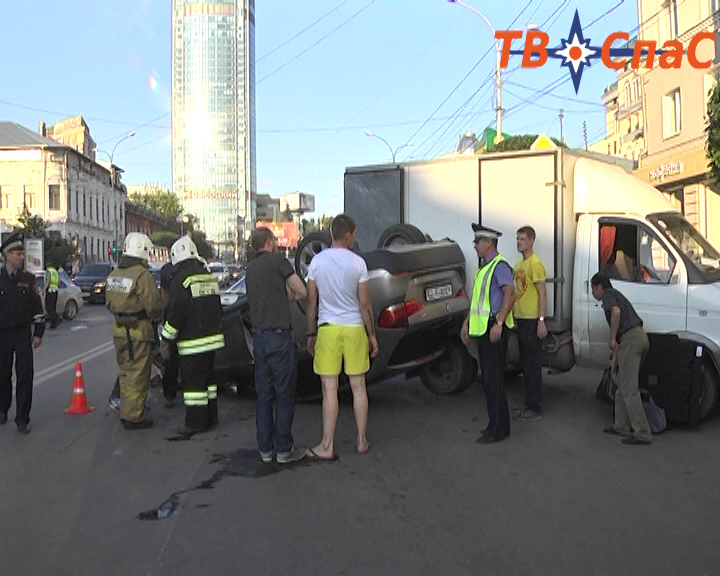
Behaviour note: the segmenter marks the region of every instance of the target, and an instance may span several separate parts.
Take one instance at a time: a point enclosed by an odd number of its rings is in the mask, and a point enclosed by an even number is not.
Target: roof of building
[[[40,147],[66,148],[66,146],[56,141],[36,133],[15,122],[0,121],[0,149],[17,148]]]

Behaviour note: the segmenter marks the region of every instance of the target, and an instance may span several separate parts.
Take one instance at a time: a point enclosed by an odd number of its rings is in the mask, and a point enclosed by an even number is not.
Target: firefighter
[[[162,303],[156,283],[149,269],[148,260],[153,244],[145,234],[133,232],[126,236],[121,259],[117,268],[111,272],[107,279],[106,290],[106,306],[114,314],[113,336],[120,375],[120,402],[121,422],[127,430],[150,428],[154,423],[145,416],[145,405],[150,381],[152,361],[152,350],[155,338],[152,322],[160,322],[162,318]]]
[[[37,348],[41,345],[45,327],[45,323],[41,298],[36,288],[35,277],[22,269],[25,261],[24,246],[24,234],[18,232],[9,236],[0,248],[5,260],[0,273],[0,426],[7,422],[7,415],[12,403],[12,369],[14,360],[16,375],[16,415],[15,422],[19,433],[26,434],[30,433],[29,418],[32,400],[34,369],[33,364],[33,348]]]
[[[224,337],[222,331],[222,306],[220,301],[218,280],[206,270],[199,258],[197,248],[189,236],[184,236],[174,243],[171,249],[171,259],[176,271],[171,283],[165,323],[162,332],[162,337],[176,342],[183,379],[183,397],[186,408],[185,425],[178,430],[181,435],[188,436],[205,431],[218,424],[217,397],[217,385],[213,380],[213,367],[215,351],[224,347]]]

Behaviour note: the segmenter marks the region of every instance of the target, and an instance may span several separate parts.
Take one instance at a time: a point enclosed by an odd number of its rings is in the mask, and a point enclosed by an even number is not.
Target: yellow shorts
[[[344,372],[349,376],[365,374],[369,369],[369,349],[366,331],[364,325],[324,325],[319,327],[315,346],[314,365],[314,372],[321,376],[336,376],[340,374],[344,359]]]

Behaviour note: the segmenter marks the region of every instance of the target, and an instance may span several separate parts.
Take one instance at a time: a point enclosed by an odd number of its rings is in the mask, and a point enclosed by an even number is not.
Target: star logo
[[[546,48],[548,58],[562,59],[561,66],[569,69],[575,91],[577,95],[585,67],[590,67],[593,60],[601,60],[603,47],[591,45],[591,40],[584,36],[577,9],[567,39],[561,39],[561,48]],[[633,57],[636,52],[633,47],[629,46],[624,48],[609,48],[609,57]],[[523,55],[525,50],[510,50],[509,54]],[[644,49],[639,52],[640,55],[647,55],[649,50]],[[666,51],[656,49],[655,54],[660,55]]]

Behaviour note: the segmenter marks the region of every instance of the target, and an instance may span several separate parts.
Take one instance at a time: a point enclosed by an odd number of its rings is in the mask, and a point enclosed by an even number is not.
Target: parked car
[[[217,278],[220,286],[222,288],[226,287],[229,283],[229,271],[227,265],[223,263],[217,262],[208,263],[208,268],[213,275]]]
[[[63,269],[57,271],[59,277],[58,292],[58,296],[56,308],[57,315],[69,320],[73,320],[77,315],[84,302],[82,291],[68,276]],[[44,272],[37,272],[35,275],[37,289],[42,296],[43,308],[45,311],[44,295],[43,291],[45,274]]]
[[[221,292],[221,305],[226,306],[236,303],[239,298],[246,295],[246,277],[244,271],[239,280],[233,284],[230,288]]]
[[[105,303],[105,298],[106,280],[114,265],[111,263],[102,263],[86,263],[74,279],[74,283],[81,289],[83,297],[88,303]]]
[[[369,286],[380,353],[372,361],[366,380],[368,385],[398,374],[419,375],[427,388],[438,394],[456,393],[466,389],[472,382],[477,370],[475,362],[459,339],[460,328],[469,309],[469,302],[465,289],[465,262],[462,251],[455,242],[445,240],[419,245],[394,246],[361,254],[369,269]],[[233,379],[241,385],[252,385],[253,353],[247,297],[237,284],[236,292],[226,294],[226,301],[235,300],[224,306],[223,327],[226,347],[216,353],[215,369],[220,378]],[[303,302],[291,305],[292,323],[298,350],[298,395],[314,396],[320,393],[320,381],[312,373],[312,359],[306,350],[306,321]],[[314,232],[304,238],[296,253],[295,268],[301,278],[305,278],[309,263],[314,255],[331,245],[329,232]]]

